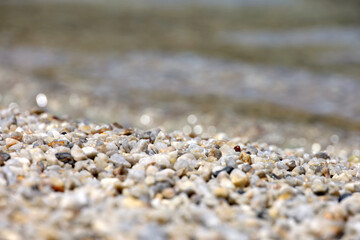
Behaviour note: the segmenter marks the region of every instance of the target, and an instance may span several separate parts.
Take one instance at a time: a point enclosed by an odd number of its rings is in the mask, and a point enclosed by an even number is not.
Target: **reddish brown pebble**
[[[235,151],[237,152],[241,152],[241,147],[238,145],[237,144],[234,148]]]
[[[57,192],[64,192],[65,189],[63,185],[61,186],[53,185],[51,186],[54,191]]]

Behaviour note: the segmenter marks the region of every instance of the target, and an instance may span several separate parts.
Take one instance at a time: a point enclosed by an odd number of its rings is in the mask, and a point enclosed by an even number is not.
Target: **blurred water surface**
[[[87,118],[98,121],[119,121],[130,126],[148,127],[161,125],[169,129],[189,129],[199,134],[212,133],[214,129],[231,134],[240,134],[276,143],[297,146],[306,145],[306,139],[331,144],[331,136],[347,135],[357,148],[360,143],[357,132],[360,128],[360,54],[360,4],[356,1],[341,3],[334,1],[281,0],[263,1],[237,0],[217,1],[204,0],[96,1],[40,1],[0,1],[0,101],[3,106],[16,101],[21,107],[44,106],[57,114],[66,114],[78,118]],[[191,124],[185,118],[193,114],[198,120]],[[270,134],[274,129],[279,133],[275,136]],[[313,135],[314,129],[322,129]]]

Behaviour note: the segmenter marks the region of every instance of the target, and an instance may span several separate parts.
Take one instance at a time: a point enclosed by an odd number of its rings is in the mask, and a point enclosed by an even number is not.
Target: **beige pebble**
[[[215,188],[213,191],[213,193],[216,197],[227,198],[229,194],[229,192],[226,188],[218,187],[219,188]]]
[[[9,148],[16,144],[21,143],[19,141],[12,138],[6,138],[5,141],[6,147]]]
[[[167,188],[163,190],[162,193],[163,197],[167,199],[169,199],[173,197],[174,195],[175,197],[175,193],[176,193],[174,189],[172,188]]]
[[[73,157],[75,161],[77,161],[86,160],[87,158],[87,157],[82,150],[78,145],[74,145],[71,150],[71,154]]]
[[[249,183],[249,180],[246,174],[240,170],[239,169],[235,169],[231,172],[230,177],[230,178],[233,184],[237,187],[242,188],[246,187]]]

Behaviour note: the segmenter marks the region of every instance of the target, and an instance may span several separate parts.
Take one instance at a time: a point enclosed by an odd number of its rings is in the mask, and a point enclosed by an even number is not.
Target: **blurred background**
[[[118,122],[127,127],[138,127],[144,129],[160,127],[170,131],[179,129],[192,136],[210,137],[216,134],[220,138],[226,136],[266,142],[292,148],[303,147],[309,151],[325,151],[342,155],[360,155],[360,0],[337,1],[333,0],[144,0],[103,1],[85,0],[0,0],[0,102],[1,106],[16,105],[25,110],[37,107],[44,108],[57,115],[74,119],[86,119],[98,122]]]

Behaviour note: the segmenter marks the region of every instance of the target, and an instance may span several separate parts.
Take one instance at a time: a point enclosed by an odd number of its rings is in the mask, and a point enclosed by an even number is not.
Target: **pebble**
[[[79,146],[75,144],[71,149],[71,154],[75,161],[77,161],[86,160],[87,158],[87,157],[83,151]]]
[[[95,157],[94,162],[98,170],[101,171],[106,168],[108,164],[107,163],[108,159],[109,160],[108,156],[103,153],[100,153]]]
[[[0,152],[0,166],[3,166],[7,160],[9,160],[11,158],[10,154],[6,153]]]
[[[64,192],[65,188],[64,183],[60,178],[56,177],[51,177],[50,180],[52,189],[57,192]]]
[[[184,169],[191,170],[195,167],[195,163],[194,162],[195,158],[191,153],[187,153],[179,157],[176,161],[174,165],[174,169],[177,170]]]
[[[86,158],[90,158],[92,159],[97,156],[98,152],[94,147],[83,147],[82,149],[83,153],[88,157]]]
[[[255,154],[255,156],[258,152],[258,150],[255,146],[251,145],[246,147],[246,151],[248,151],[252,154]]]
[[[216,159],[220,159],[222,157],[222,153],[219,149],[215,148],[212,148],[209,153],[210,158],[211,157],[215,157]]]
[[[5,142],[7,148],[13,147],[12,146],[17,144],[20,143],[18,140],[11,138],[7,138],[6,137]]]
[[[232,171],[230,175],[230,178],[233,184],[237,187],[241,188],[242,189],[249,185],[249,180],[246,174],[240,170],[238,169],[236,169]]]
[[[323,152],[318,152],[320,153],[316,153],[315,156],[315,157],[325,159],[330,159],[330,157],[327,153]]]
[[[114,163],[115,167],[120,167],[118,166],[124,165],[126,167],[131,167],[131,165],[121,154],[115,153],[117,154],[113,154],[109,159],[110,162]]]
[[[130,169],[128,172],[128,178],[133,180],[137,182],[140,182],[144,180],[145,178],[145,172],[144,170],[134,169]]]
[[[219,188],[215,188],[213,191],[213,193],[216,197],[223,198],[227,198],[229,194],[229,193],[227,189],[222,187],[217,187]]]
[[[134,147],[130,152],[131,153],[136,153],[145,152],[147,150],[148,146],[148,141],[143,139],[142,139],[138,141]]]
[[[174,189],[172,188],[165,188],[162,192],[162,196],[167,199],[170,199],[175,196],[176,193]]]
[[[312,184],[311,187],[312,191],[316,194],[319,195],[323,195],[327,192],[328,188],[320,179],[315,179]]]
[[[61,152],[63,153],[56,153],[55,156],[58,160],[64,163],[67,163],[73,166],[75,165],[75,162],[71,154],[66,152]]]
[[[157,154],[152,156],[152,159],[159,168],[170,168],[171,166],[171,161],[170,163],[171,157],[169,154]]]
[[[115,178],[103,178],[101,181],[101,185],[105,188],[113,188],[116,186],[114,185],[120,182],[119,179]]]
[[[176,172],[174,170],[170,169],[165,169],[155,173],[155,177],[156,181],[160,182],[161,181],[166,181],[173,178]]]
[[[219,150],[221,151],[222,155],[229,155],[235,153],[235,152],[234,148],[226,144],[222,145],[224,146],[221,146]]]

